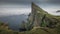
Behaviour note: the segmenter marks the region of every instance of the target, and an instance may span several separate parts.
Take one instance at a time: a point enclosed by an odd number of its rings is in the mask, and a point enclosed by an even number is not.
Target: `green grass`
[[[11,29],[8,29],[8,27],[5,27],[2,22],[0,22],[0,34],[60,34],[60,26],[58,26],[55,28],[52,29],[50,28],[45,29],[45,28],[37,28],[37,29],[33,29],[29,31],[24,31],[24,32],[16,32],[16,31],[13,31]],[[54,18],[57,19],[56,21],[57,21],[57,23],[59,23],[59,25],[60,25],[60,16],[55,16],[47,13],[47,12],[42,9],[36,6],[33,6],[36,10],[41,11],[39,12],[40,14],[37,15],[37,16],[43,16],[45,13],[47,18],[48,17],[50,19]],[[41,18],[41,17],[38,17]],[[53,20],[54,21],[54,20]],[[57,24],[58,25],[58,24]]]
[[[60,26],[56,27],[58,28],[50,29],[51,28],[46,29],[46,32],[44,29],[40,28],[30,30],[30,31],[18,32],[10,30],[6,27],[3,26],[2,28],[1,26],[3,25],[0,25],[0,30],[0,34],[58,34],[56,33],[60,34]],[[0,24],[1,24],[1,23],[0,22]]]

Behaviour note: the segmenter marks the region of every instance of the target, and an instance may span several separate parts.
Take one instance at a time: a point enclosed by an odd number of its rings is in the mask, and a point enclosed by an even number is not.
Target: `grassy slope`
[[[1,24],[3,23],[0,23],[0,34],[49,34],[49,32],[47,32],[39,28],[30,30],[31,31],[19,32],[13,31],[2,25]],[[49,29],[49,31],[50,31],[50,30]]]
[[[60,34],[59,31],[60,33],[60,29],[58,25],[57,27],[53,29],[49,28],[46,29],[46,32],[44,29],[46,28],[42,29],[40,28],[34,29],[33,29],[30,31],[23,32],[19,32],[19,34]],[[36,9],[40,11],[42,15],[46,14],[46,18],[47,17],[50,19],[54,18],[58,20],[60,20],[60,16],[56,16],[49,14],[45,11],[42,9],[38,7],[38,9],[36,6]],[[58,23],[60,23],[59,21]]]
[[[46,30],[51,33],[50,34],[57,34],[57,33],[60,34],[59,32],[60,32],[60,27],[59,26],[60,25],[60,16],[55,16],[47,13],[48,13],[39,7],[37,5],[33,4],[34,6],[33,7],[37,10],[40,11],[40,15],[43,15],[46,14],[46,17],[48,17],[49,19],[53,19],[53,18],[57,20],[53,20],[53,21],[57,21],[58,24],[57,24],[58,26],[56,28],[52,29],[49,28]],[[37,31],[39,30],[39,31],[42,31],[38,29]],[[35,6],[35,7],[34,6]],[[44,31],[43,31],[44,32]],[[35,33],[36,33],[36,32]]]
[[[0,34],[57,34],[58,31],[58,34],[60,34],[59,31],[60,33],[60,27],[59,29],[60,26],[59,26],[56,28],[52,29],[48,28],[45,32],[45,30],[40,28],[34,29],[30,31],[21,32],[17,32],[10,30],[6,27],[5,28],[2,24],[1,26],[2,23],[0,23]],[[54,16],[49,14],[43,10],[39,8],[36,8],[41,11],[41,14],[47,14],[45,15],[49,18],[57,18],[55,19],[60,20],[60,17],[58,16]]]

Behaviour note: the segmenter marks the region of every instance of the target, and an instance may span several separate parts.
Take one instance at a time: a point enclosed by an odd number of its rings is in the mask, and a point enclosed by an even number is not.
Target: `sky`
[[[55,15],[60,15],[60,11],[59,13],[56,13],[57,10],[60,10],[60,0],[0,0],[0,16],[13,15],[14,15],[27,14],[31,12],[31,2],[33,2],[40,7],[49,13]]]

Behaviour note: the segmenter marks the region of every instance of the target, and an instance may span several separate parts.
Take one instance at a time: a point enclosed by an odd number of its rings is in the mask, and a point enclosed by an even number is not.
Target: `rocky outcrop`
[[[56,19],[55,17],[54,19],[54,16],[49,14],[41,8],[33,3],[32,4],[31,8],[32,6],[32,10],[30,14],[29,13],[29,18],[28,18],[30,26],[29,24],[29,26],[38,27],[36,28],[41,27],[47,27],[54,28],[55,26],[58,22]]]

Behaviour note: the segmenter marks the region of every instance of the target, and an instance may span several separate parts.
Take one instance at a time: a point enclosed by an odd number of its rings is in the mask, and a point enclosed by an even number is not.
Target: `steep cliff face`
[[[49,14],[41,8],[33,3],[32,3],[31,7],[32,9],[31,13],[29,15],[29,19],[28,17],[30,25],[30,26],[37,27],[49,27],[53,28],[56,27],[57,23],[60,23],[60,22],[57,17],[58,16],[54,16]]]

